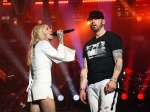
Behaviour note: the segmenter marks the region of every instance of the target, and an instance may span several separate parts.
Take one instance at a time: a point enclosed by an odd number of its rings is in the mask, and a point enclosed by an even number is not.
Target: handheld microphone
[[[121,88],[116,88],[115,91],[118,92],[125,92],[127,91]]]
[[[73,31],[74,31],[74,29],[70,29],[68,30],[63,30],[63,34],[69,33]],[[57,36],[57,32],[53,32],[53,36]]]

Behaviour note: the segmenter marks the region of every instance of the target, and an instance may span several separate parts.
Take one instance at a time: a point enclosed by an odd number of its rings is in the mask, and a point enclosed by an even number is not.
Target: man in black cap
[[[120,37],[120,36],[113,32],[105,30],[104,26],[105,22],[104,16],[103,13],[97,10],[96,10],[89,12],[89,16],[87,19],[90,23],[90,27],[93,31],[95,34],[95,36],[87,42],[85,43],[83,52],[83,56],[84,60],[83,67],[81,73],[80,80],[80,98],[82,102],[86,104],[86,91],[91,111],[92,112],[115,112],[116,110],[116,106],[118,93],[116,93],[116,87],[117,89],[119,85],[118,82],[118,78],[120,73],[122,69],[123,62],[122,57],[122,41]],[[88,88],[86,90],[86,88],[87,83],[88,84]]]

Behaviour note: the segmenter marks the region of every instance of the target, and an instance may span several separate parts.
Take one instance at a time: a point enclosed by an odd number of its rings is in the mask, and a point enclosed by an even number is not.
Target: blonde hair
[[[33,50],[36,43],[43,40],[47,40],[48,41],[48,39],[46,37],[46,35],[43,31],[43,29],[46,24],[39,24],[37,25],[32,29],[31,34],[31,38],[29,46],[29,49],[27,55],[27,65],[30,66],[32,62],[33,56]]]

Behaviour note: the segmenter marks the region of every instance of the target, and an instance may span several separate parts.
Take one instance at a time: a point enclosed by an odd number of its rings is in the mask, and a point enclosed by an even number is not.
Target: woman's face
[[[43,31],[46,35],[48,40],[49,40],[53,39],[53,35],[52,30],[48,25],[45,25],[43,29]]]

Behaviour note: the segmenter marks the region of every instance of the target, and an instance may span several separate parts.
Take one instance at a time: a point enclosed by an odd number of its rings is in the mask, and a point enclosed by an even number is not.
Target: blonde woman
[[[33,29],[31,33],[31,39],[29,47],[29,49],[27,57],[27,64],[29,67],[30,68],[29,73],[29,84],[27,89],[28,95],[27,101],[30,102],[30,112],[56,112],[54,98],[51,86],[52,81],[51,77],[51,73],[52,61],[56,63],[73,61],[75,56],[75,50],[69,48],[63,45],[63,32],[62,30],[58,30],[57,32],[59,43],[58,48],[56,49],[50,44],[49,40],[51,40],[53,39],[52,30],[48,25],[44,24],[37,24]]]

